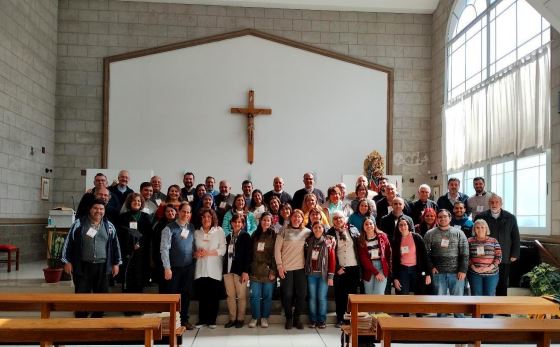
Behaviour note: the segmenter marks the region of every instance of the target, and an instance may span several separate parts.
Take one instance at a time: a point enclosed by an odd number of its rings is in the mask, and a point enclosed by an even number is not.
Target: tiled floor
[[[203,328],[186,332],[183,336],[183,347],[336,347],[340,346],[340,333],[338,329],[331,325],[324,329],[285,330],[282,324],[272,324],[268,329],[257,328],[251,329],[246,326],[240,329],[234,328],[226,329],[221,325],[216,329]],[[0,267],[0,292],[11,292],[15,291],[22,292],[74,292],[70,282],[62,282],[52,285],[43,282],[42,268],[45,266],[44,262],[20,264],[20,271],[13,271],[8,274],[4,267]],[[406,346],[410,347],[421,346],[429,347],[446,346],[450,347],[455,345],[429,344],[392,344],[396,347]],[[510,345],[491,345],[495,347],[510,347]],[[511,345],[511,347],[518,347],[521,345]],[[554,347],[560,347],[557,343]]]

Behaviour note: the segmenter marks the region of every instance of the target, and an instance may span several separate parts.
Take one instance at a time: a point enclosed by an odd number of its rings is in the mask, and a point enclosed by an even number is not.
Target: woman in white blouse
[[[199,299],[199,321],[197,327],[207,326],[212,329],[216,328],[216,320],[218,312],[221,290],[222,268],[222,258],[226,251],[225,235],[223,229],[218,226],[218,220],[215,211],[208,209],[200,209],[201,223],[201,228],[195,231],[195,246],[196,250],[195,255],[197,259],[195,273],[195,285]]]

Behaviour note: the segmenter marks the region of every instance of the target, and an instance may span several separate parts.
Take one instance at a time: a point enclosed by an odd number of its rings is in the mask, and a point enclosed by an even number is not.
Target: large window
[[[550,234],[549,210],[550,202],[548,188],[550,177],[548,170],[550,139],[550,67],[549,56],[550,24],[524,0],[456,0],[449,22],[447,41],[446,103],[444,107],[444,161],[449,176],[461,179],[463,192],[473,195],[472,181],[475,176],[484,176],[487,181],[487,189],[501,195],[504,200],[504,209],[516,214],[523,233],[532,234]]]
[[[491,76],[504,69],[548,43],[550,39],[550,24],[524,0],[462,0],[457,2],[451,17],[448,35],[448,50],[447,98],[451,100],[480,84]]]
[[[461,191],[470,196],[474,195],[473,178],[480,176],[485,177],[486,183],[486,189],[499,195],[503,198],[503,208],[516,215],[520,229],[523,234],[532,234],[536,235],[549,234],[547,224],[548,208],[550,204],[549,195],[547,191],[549,176],[547,169],[547,152],[515,159],[506,159],[500,162],[470,169],[450,172],[448,178],[454,177],[461,180]]]

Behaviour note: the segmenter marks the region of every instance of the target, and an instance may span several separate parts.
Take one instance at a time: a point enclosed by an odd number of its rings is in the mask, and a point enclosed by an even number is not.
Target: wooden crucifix
[[[254,106],[254,91],[250,90],[248,94],[248,108],[231,108],[230,112],[242,114],[246,116],[248,120],[247,133],[248,131],[248,147],[247,149],[248,161],[251,165],[253,163],[254,141],[254,117],[260,115],[269,115],[272,113],[272,109],[256,108]]]

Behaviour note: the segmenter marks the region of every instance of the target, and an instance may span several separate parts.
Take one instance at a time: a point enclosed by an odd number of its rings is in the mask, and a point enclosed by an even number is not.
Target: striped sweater
[[[498,266],[501,262],[502,257],[502,253],[500,245],[496,239],[488,236],[485,240],[477,240],[475,236],[468,239],[469,249],[469,271],[473,271],[470,269],[471,265],[478,267],[494,265],[492,272],[477,273],[478,275],[485,276],[495,275],[499,270]]]

